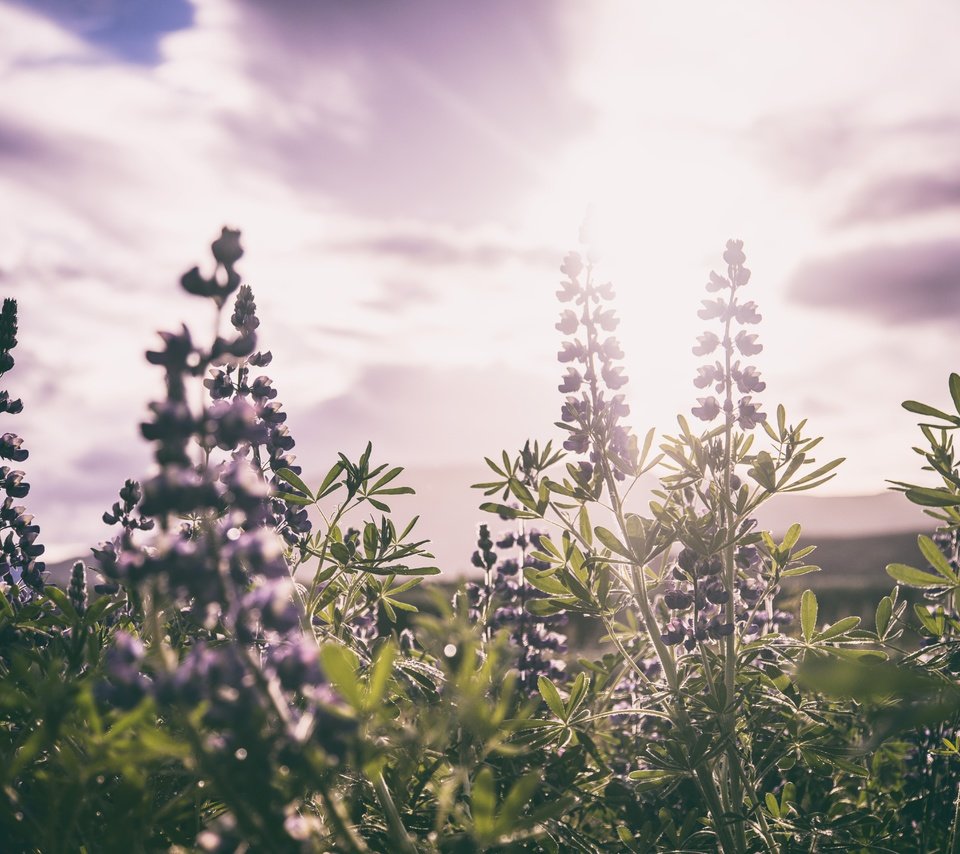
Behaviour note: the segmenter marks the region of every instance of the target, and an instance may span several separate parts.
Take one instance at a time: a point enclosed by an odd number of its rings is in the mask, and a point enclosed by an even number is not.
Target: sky
[[[589,210],[604,273],[616,286],[634,429],[670,431],[695,402],[697,307],[728,237],[743,238],[761,313],[763,401],[824,436],[823,458],[847,457],[824,495],[870,495],[918,474],[916,419],[899,407],[907,397],[946,407],[960,321],[960,54],[960,6],[952,2],[664,3],[489,0],[485,2],[232,0],[0,0],[0,292],[20,302],[20,344],[6,384],[26,409],[3,427],[25,437],[31,506],[52,556],[67,556],[107,535],[99,519],[125,478],[149,473],[150,451],[137,432],[148,402],[161,395],[161,376],[142,359],[160,331],[187,321],[198,335],[213,323],[202,302],[178,291],[180,273],[209,259],[209,244],[224,224],[242,229],[246,251],[240,269],[257,296],[262,337],[307,477],[323,475],[338,450],[356,454],[371,439],[378,459],[405,466],[418,483],[462,474],[465,507],[480,502],[467,486],[483,475],[482,456],[558,435],[558,266]],[[422,534],[432,534],[427,503]]]

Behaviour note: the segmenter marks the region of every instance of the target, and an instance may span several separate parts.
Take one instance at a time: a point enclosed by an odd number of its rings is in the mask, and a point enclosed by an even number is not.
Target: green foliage
[[[749,279],[741,243],[729,242],[726,277],[713,274],[701,314],[724,327],[701,338],[696,351],[722,358],[701,370],[697,388],[717,391],[691,411],[708,424],[699,432],[681,415],[674,435],[634,434],[625,425],[618,343],[601,335],[614,327],[611,286],[596,281],[591,257],[567,256],[560,298],[572,305],[557,327],[582,337],[565,345],[564,450],[537,441],[491,459],[480,510],[514,521],[523,540],[514,601],[490,598],[474,609],[465,589],[450,603],[424,593],[424,579],[440,572],[412,521],[395,523],[393,501],[409,493],[402,468],[374,462],[370,444],[356,460],[340,454],[321,477],[304,476],[288,456],[262,457],[246,445],[263,478],[230,493],[238,507],[210,502],[181,513],[175,500],[152,514],[160,522],[153,534],[133,481],[106,520],[123,525],[117,582],[88,597],[82,564],[67,588],[0,586],[0,847],[5,851],[603,852],[957,851],[960,772],[960,467],[952,443],[960,421],[960,374],[947,383],[957,416],[911,400],[903,407],[924,418],[922,458],[934,485],[894,484],[942,525],[936,535],[918,537],[919,566],[891,561],[886,572],[898,585],[876,605],[873,630],[804,589],[792,613],[784,609],[783,583],[818,571],[798,523],[778,537],[754,524],[756,509],[781,494],[812,489],[831,479],[842,460],[817,463],[804,420],[791,424],[782,406],[769,421],[746,391],[762,391],[757,371],[740,363],[759,350],[755,335],[731,326],[760,320],[754,305],[734,297]],[[569,613],[594,627],[601,649],[566,655],[565,668],[525,681],[503,612],[521,608],[538,619]],[[199,365],[231,365],[204,385],[236,403],[252,365],[252,292],[239,290],[234,316],[237,341],[216,340]],[[178,466],[176,485],[215,484],[217,442],[204,435],[189,441],[159,418],[152,426],[162,467]],[[212,299],[218,313],[237,286],[238,233],[225,230],[213,247],[218,270],[210,280],[193,270],[183,278],[188,291]],[[150,357],[167,368],[167,393],[185,406],[198,376],[168,350]],[[232,561],[228,545],[256,532],[261,545]],[[267,502],[284,521],[266,532],[254,510]],[[176,576],[179,556],[196,557],[197,542],[206,548],[187,576]],[[275,546],[282,559],[268,565],[281,579],[256,576]],[[526,630],[519,641],[533,647],[550,639]],[[256,598],[274,588],[287,592],[282,600]],[[636,497],[651,477],[656,485],[643,502]],[[224,412],[205,408],[201,426]],[[213,579],[207,600],[197,577]]]

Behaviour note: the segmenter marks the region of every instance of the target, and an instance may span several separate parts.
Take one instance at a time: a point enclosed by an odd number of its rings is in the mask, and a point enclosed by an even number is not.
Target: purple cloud
[[[550,267],[554,265],[558,253],[555,249],[537,248],[523,248],[488,242],[477,243],[472,245],[448,240],[439,235],[415,234],[389,234],[375,237],[336,244],[330,247],[333,251],[346,252],[363,256],[381,256],[409,261],[418,265],[439,266],[463,265],[488,268],[513,260]]]
[[[560,402],[549,380],[500,366],[458,368],[379,364],[366,368],[348,392],[299,412],[294,402],[289,405],[291,430],[297,438],[299,459],[308,474],[316,474],[335,457],[338,449],[352,454],[361,451],[368,438],[383,458],[407,466],[481,463],[484,456],[522,445],[531,425],[549,426],[556,418]]]
[[[411,3],[283,2],[262,3],[249,0],[243,6],[242,32],[257,34],[246,59],[249,76],[286,106],[284,117],[261,114],[228,119],[252,154],[298,189],[315,188],[333,195],[355,212],[459,222],[500,214],[504,198],[542,181],[542,162],[590,121],[586,107],[567,84],[570,45],[564,35],[559,7],[543,0],[519,4],[505,0],[468,4],[423,0]],[[348,135],[331,136],[329,116],[320,103],[330,88],[342,87],[346,110],[356,111],[355,127]],[[339,73],[328,81],[321,72],[325,66]]]
[[[411,307],[421,305],[427,305],[435,301],[436,295],[432,289],[418,281],[400,278],[394,278],[382,284],[382,295],[364,302],[366,307],[385,314],[391,314],[403,311]]]
[[[874,245],[806,263],[797,270],[788,286],[788,295],[799,304],[822,309],[838,309],[872,316],[881,322],[899,325],[927,321],[949,321],[960,317],[960,241],[931,241],[900,245]]]
[[[960,203],[960,177],[936,174],[916,174],[895,176],[872,183],[863,188],[850,202],[837,220],[837,224],[846,225],[885,220],[957,207]]]

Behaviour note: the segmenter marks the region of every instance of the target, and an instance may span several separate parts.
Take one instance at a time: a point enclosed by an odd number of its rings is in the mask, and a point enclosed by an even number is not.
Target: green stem
[[[724,408],[724,434],[721,509],[721,523],[727,530],[727,543],[723,555],[725,585],[728,595],[725,610],[726,622],[732,629],[735,625],[735,600],[736,568],[733,539],[736,523],[731,503],[731,483],[733,471],[732,452],[733,430],[732,357],[733,345],[730,335],[733,312],[729,311],[725,321],[723,342],[725,363],[724,368],[725,397]],[[725,707],[732,708],[736,690],[736,663],[737,641],[735,630],[726,636],[725,643],[724,672]],[[736,715],[731,711],[724,713],[722,727],[729,741],[727,752],[729,766],[739,766],[740,758],[736,748]],[[727,773],[726,782],[730,790],[730,800],[739,813],[743,798],[740,777]],[[745,829],[742,819],[738,817],[734,825],[737,841],[743,851],[746,847]],[[731,289],[729,306],[733,307],[737,285],[735,273],[730,269]]]
[[[666,710],[679,725],[681,737],[689,743],[693,740],[694,731],[682,700],[677,670],[674,658],[659,635],[655,618],[650,605],[643,569],[634,563],[631,567],[633,583],[633,597],[643,617],[645,627],[655,650],[675,703],[672,709],[666,705]],[[745,846],[739,850],[724,821],[724,811],[712,773],[702,763],[692,770],[714,820],[715,830],[720,841],[722,850],[728,854],[745,850]],[[613,505],[621,534],[626,538],[626,525],[614,478],[605,457],[601,457],[601,466],[605,483]]]
[[[397,846],[395,850],[404,854],[417,854],[418,850],[412,841],[403,823],[382,773],[378,773],[373,781],[377,796],[384,810],[391,833],[391,843]]]

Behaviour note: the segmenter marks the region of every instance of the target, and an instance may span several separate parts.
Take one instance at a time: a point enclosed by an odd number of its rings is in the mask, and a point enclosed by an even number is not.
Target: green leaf
[[[945,489],[940,489],[917,487],[913,487],[905,490],[905,495],[911,502],[921,506],[938,507],[951,507],[960,505],[960,495]]]
[[[423,579],[419,578],[413,578],[403,582],[397,586],[392,588],[387,591],[387,595],[394,597],[421,584]]]
[[[812,565],[803,565],[805,566],[793,567],[785,570],[781,573],[781,577],[785,578],[790,577],[795,577],[807,574],[812,572],[816,572],[821,570],[820,566]]]
[[[510,507],[506,505],[498,503],[487,502],[480,505],[479,509],[485,512],[493,513],[501,516],[507,519],[535,519],[539,517],[534,513]]]
[[[935,570],[955,584],[960,580],[943,553],[933,540],[929,537],[921,534],[918,538],[918,545],[923,555],[928,562]]]
[[[803,593],[801,599],[801,627],[803,636],[805,641],[811,642],[816,626],[818,611],[818,605],[817,598],[812,590],[807,589]]]
[[[851,616],[843,618],[827,628],[816,636],[816,641],[825,641],[833,639],[847,633],[858,626],[861,622],[861,618],[857,616]]]
[[[884,637],[888,629],[893,609],[893,603],[890,596],[884,596],[880,601],[876,610],[875,620],[877,633],[880,637]]]
[[[941,577],[904,564],[889,564],[886,568],[887,573],[897,581],[911,587],[946,587],[946,581]]]
[[[489,766],[484,766],[474,778],[471,799],[471,809],[475,834],[482,837],[487,837],[493,834],[495,826],[496,796],[493,772]]]
[[[952,416],[940,410],[928,405],[916,401],[908,400],[901,404],[903,408],[910,412],[921,415],[938,418],[954,423],[960,424],[960,420],[956,416]],[[954,389],[951,382],[951,394]]]
[[[799,540],[801,532],[801,526],[796,523],[791,525],[784,538],[782,545],[783,548],[789,551],[794,547]]]
[[[748,475],[767,491],[772,493],[776,491],[776,472],[774,463],[769,453],[762,451],[756,455],[754,466],[748,470]]]
[[[302,492],[312,500],[313,494],[300,477],[288,468],[281,468],[276,473],[279,478],[293,486],[296,489]]]
[[[65,592],[59,588],[51,585],[44,588],[44,594],[58,606],[71,621],[75,621],[79,620],[79,616],[73,604]]]
[[[579,673],[571,689],[567,706],[570,712],[573,713],[585,697],[589,686],[589,678],[583,673]]]
[[[324,673],[340,694],[354,709],[361,709],[362,703],[359,687],[358,670],[359,662],[355,654],[347,648],[337,643],[328,643],[321,648],[320,657]]]
[[[955,407],[960,414],[960,376],[956,373],[951,373],[948,382],[950,393]]]
[[[594,529],[598,540],[607,548],[615,553],[632,560],[633,556],[628,548],[619,540],[615,534],[604,527],[598,526]]]
[[[765,795],[765,802],[768,810],[774,818],[780,818],[780,806],[774,794],[768,791]]]
[[[380,542],[378,528],[373,522],[367,522],[364,527],[363,536],[363,546],[366,557],[370,559],[376,555]]]
[[[385,696],[386,691],[392,671],[394,660],[396,656],[396,649],[393,643],[389,642],[383,645],[377,654],[370,676],[366,699],[367,708],[371,710],[375,709]]]
[[[944,634],[945,626],[945,614],[941,605],[932,615],[927,607],[917,602],[914,606],[915,612],[922,625],[935,637],[939,638]]]
[[[537,508],[537,503],[529,489],[520,481],[515,478],[511,478],[508,483],[509,489],[518,500],[530,511],[536,512]]]
[[[306,497],[284,492],[276,492],[274,496],[290,504],[295,504],[303,506],[309,506],[314,504],[314,500]]]
[[[561,582],[554,574],[547,572],[543,573],[531,567],[527,567],[524,571],[524,576],[527,582],[536,589],[549,595],[569,595],[570,591],[568,587]]]
[[[550,599],[539,598],[526,601],[525,607],[528,612],[536,616],[551,616],[568,610],[571,606],[575,604],[575,600],[570,600],[554,598]]]
[[[673,772],[662,770],[638,770],[629,773],[629,779],[655,784],[665,783],[675,776]]]
[[[822,466],[813,472],[797,480],[784,490],[785,492],[804,491],[819,485],[827,480],[831,479],[834,475],[824,478],[826,474],[836,468],[844,462],[846,458],[838,458]]]
[[[796,800],[796,788],[795,784],[791,782],[786,782],[781,793],[780,808],[781,815],[786,813],[788,805],[792,802]]]
[[[582,505],[578,513],[577,519],[580,536],[587,547],[591,547],[593,540],[593,535],[588,511],[586,505]]]
[[[329,470],[318,488],[317,493],[318,496],[322,496],[328,488],[333,482],[343,469],[342,463],[338,461]]]
[[[566,710],[562,699],[557,689],[554,685],[551,680],[544,676],[538,677],[538,687],[540,693],[550,710],[561,720],[566,721]]]
[[[352,556],[350,551],[343,543],[337,542],[330,543],[330,550],[331,554],[338,563],[345,565],[349,563]]]
[[[403,471],[403,467],[395,467],[378,479],[369,489],[370,492],[377,492],[384,486],[397,477]]]

